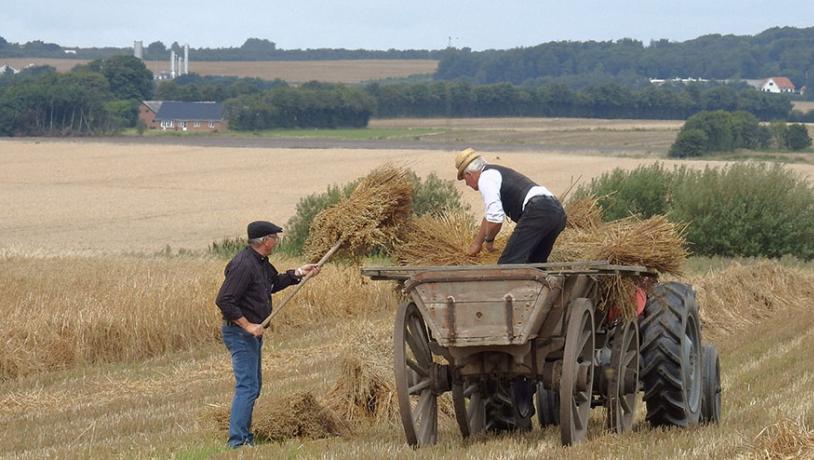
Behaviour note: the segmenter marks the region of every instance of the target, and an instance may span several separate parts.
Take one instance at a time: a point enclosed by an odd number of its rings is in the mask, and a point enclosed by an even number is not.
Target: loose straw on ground
[[[340,355],[341,369],[336,381],[327,396],[328,406],[344,419],[353,423],[366,420],[391,422],[396,420],[397,412],[395,390],[392,367],[392,327],[385,323],[361,320],[347,326],[343,337],[344,349]]]
[[[752,443],[751,458],[776,459],[793,459],[814,458],[814,430],[810,429],[802,422],[784,418],[778,422],[763,429],[755,438]]]
[[[311,392],[303,391],[288,395],[277,395],[270,398],[261,397],[255,405],[253,417],[253,430],[259,441],[283,441],[293,438],[319,439],[336,436],[347,436],[352,434],[351,427],[330,409],[320,404]],[[229,416],[229,407],[219,407],[211,415],[212,419],[221,427],[228,426]]]

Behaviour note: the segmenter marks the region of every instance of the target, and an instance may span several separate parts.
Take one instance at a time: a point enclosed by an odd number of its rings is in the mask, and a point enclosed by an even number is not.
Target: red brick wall
[[[148,107],[143,103],[139,105],[139,111],[138,116],[140,120],[142,120],[149,129],[154,129],[158,127],[158,124],[155,120],[155,113]]]

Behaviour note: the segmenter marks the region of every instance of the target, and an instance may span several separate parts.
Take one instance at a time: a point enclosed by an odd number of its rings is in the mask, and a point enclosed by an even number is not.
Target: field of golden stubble
[[[602,432],[603,410],[594,410],[588,442],[571,448],[560,448],[558,428],[462,441],[450,416],[441,418],[439,446],[414,451],[407,446],[398,420],[357,420],[350,435],[319,440],[293,439],[232,453],[224,449],[225,426],[212,415],[228,408],[233,385],[228,356],[218,337],[219,316],[213,303],[226,261],[207,257],[157,255],[166,245],[200,252],[213,240],[242,234],[248,221],[260,218],[286,223],[300,198],[355,179],[386,161],[404,162],[422,176],[432,173],[454,180],[453,150],[324,149],[275,149],[103,143],[74,140],[0,140],[0,311],[7,320],[0,331],[0,426],[0,457],[31,458],[282,458],[770,458],[804,458],[814,456],[814,423],[812,354],[805,351],[814,347],[814,313],[805,307],[814,301],[812,271],[761,264],[722,270],[696,269],[688,278],[698,288],[707,340],[713,339],[721,352],[724,411],[721,425],[678,430],[651,429],[644,420],[643,403],[633,432],[619,437]],[[263,399],[309,390],[324,402],[342,373],[342,357],[348,353],[348,338],[366,334],[388,339],[399,295],[393,284],[360,278],[358,267],[332,264],[299,294],[265,342]],[[593,147],[566,151],[495,150],[482,153],[491,161],[516,168],[561,194],[579,177],[584,181],[617,167],[630,168],[659,161],[664,157],[600,156]],[[479,194],[456,184],[476,212],[480,209]],[[271,256],[278,268],[296,266],[300,261]],[[699,167],[723,164],[709,161],[665,162]],[[553,134],[567,133],[574,122],[558,121]],[[625,127],[613,123],[595,128],[641,131],[642,126]],[[789,165],[809,177],[814,165]],[[662,137],[676,128],[658,125]],[[390,355],[374,357],[389,362]]]
[[[404,77],[417,74],[431,74],[436,71],[438,62],[434,60],[335,60],[313,61],[196,61],[193,53],[190,59],[189,71],[202,75],[214,75],[259,78],[267,80],[281,79],[293,83],[301,83],[313,80],[340,83],[357,83],[369,80]],[[58,72],[65,72],[80,64],[86,64],[88,60],[35,58],[11,58],[1,61],[18,69],[31,65],[49,65],[56,68]],[[157,74],[163,71],[170,72],[169,59],[165,61],[144,61],[148,69]]]
[[[241,235],[248,221],[266,219],[284,225],[294,213],[298,200],[310,194],[325,192],[328,185],[347,183],[385,162],[402,162],[422,176],[434,173],[444,179],[455,180],[454,150],[323,149],[276,149],[205,147],[182,145],[121,144],[60,140],[0,139],[0,209],[4,209],[4,218],[0,222],[0,249],[26,248],[26,253],[38,248],[49,253],[154,252],[166,248],[205,249],[213,240]],[[494,151],[482,152],[488,160],[518,169],[558,194],[564,193],[578,178],[583,183],[616,167],[629,169],[659,161],[702,168],[723,163],[712,161],[666,161],[662,158],[632,158],[613,156],[582,155],[578,152]],[[457,183],[465,199],[477,212],[482,207],[479,194]],[[788,166],[810,177],[814,171],[814,165],[796,164]]]

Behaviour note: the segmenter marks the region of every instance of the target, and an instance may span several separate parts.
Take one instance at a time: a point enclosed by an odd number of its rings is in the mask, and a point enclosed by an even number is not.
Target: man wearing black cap
[[[301,278],[311,273],[319,274],[319,267],[315,264],[307,264],[280,274],[267,258],[278,244],[282,228],[270,222],[256,221],[247,225],[248,245],[229,262],[225,269],[225,279],[216,299],[217,306],[221,309],[224,320],[222,332],[224,342],[231,355],[236,384],[230,415],[228,445],[233,448],[253,444],[253,435],[251,431],[251,423],[254,404],[260,393],[262,383],[261,364],[261,351],[264,328],[261,324],[272,312],[271,294],[299,282]]]

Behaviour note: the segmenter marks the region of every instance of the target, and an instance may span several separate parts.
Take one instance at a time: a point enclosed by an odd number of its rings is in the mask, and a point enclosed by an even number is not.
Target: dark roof
[[[155,117],[157,121],[169,120],[192,121],[219,121],[223,120],[223,104],[214,102],[192,102],[164,101],[161,105]]]
[[[163,101],[143,101],[141,102],[153,112],[156,113],[159,111]]]

